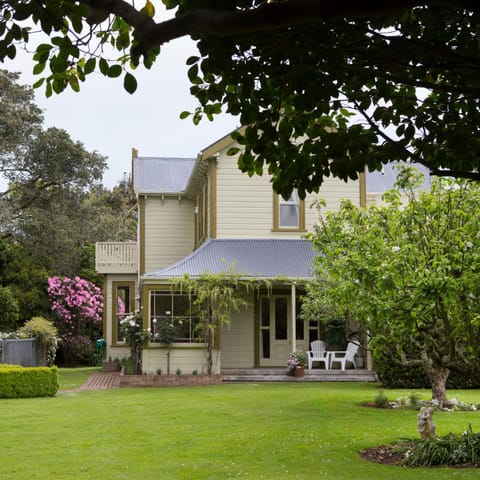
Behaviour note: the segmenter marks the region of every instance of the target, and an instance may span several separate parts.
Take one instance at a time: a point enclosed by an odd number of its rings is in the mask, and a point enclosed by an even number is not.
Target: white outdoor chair
[[[322,340],[319,340],[311,342],[311,350],[306,352],[308,360],[308,370],[312,369],[313,362],[323,362],[325,366],[325,369],[329,369],[329,363],[328,361],[329,357],[329,353],[325,349],[325,344]]]
[[[349,341],[346,351],[342,352],[338,351],[330,352],[330,369],[334,363],[339,363],[341,367],[341,370],[345,370],[347,362],[351,363],[356,370],[355,356],[360,346],[356,344]]]

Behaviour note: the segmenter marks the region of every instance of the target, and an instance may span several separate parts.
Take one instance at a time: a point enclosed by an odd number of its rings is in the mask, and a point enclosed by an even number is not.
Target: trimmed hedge
[[[382,385],[387,388],[431,388],[431,383],[426,373],[422,367],[416,366],[401,366],[394,362],[392,358],[391,351],[386,348],[378,341],[373,350],[374,369],[377,374]],[[451,371],[447,381],[447,389],[473,389],[480,388],[480,364],[475,368],[469,368],[465,367],[462,371]]]
[[[57,367],[23,367],[15,365],[0,365],[0,398],[27,398],[36,397],[55,396],[59,388],[59,380]]]

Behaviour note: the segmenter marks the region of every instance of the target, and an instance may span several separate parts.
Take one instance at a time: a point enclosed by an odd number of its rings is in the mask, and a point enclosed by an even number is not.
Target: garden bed
[[[207,385],[222,384],[222,375],[155,375],[151,374],[145,375],[128,375],[120,374],[120,387],[132,387],[136,386],[141,387],[155,387],[178,386],[188,386]]]

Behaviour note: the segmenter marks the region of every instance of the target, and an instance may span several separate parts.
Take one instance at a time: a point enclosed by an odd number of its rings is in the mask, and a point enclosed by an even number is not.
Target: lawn
[[[88,378],[92,374],[101,370],[99,367],[85,367],[83,368],[69,368],[59,369],[60,390],[64,390],[75,389],[82,385]]]
[[[0,438],[0,479],[99,479],[105,480],[140,479],[220,479],[239,478],[262,479],[369,479],[478,479],[479,469],[413,469],[373,464],[359,459],[358,450],[394,441],[401,437],[416,437],[416,411],[382,410],[363,407],[361,403],[373,399],[379,389],[373,384],[319,383],[247,384],[168,388],[138,388],[60,393],[54,398],[0,400],[1,431]],[[480,431],[480,413],[475,412],[435,413],[438,435],[463,431],[470,422],[475,431]],[[480,391],[460,391],[449,394],[465,401],[480,401]],[[410,392],[384,390],[391,399]],[[74,382],[61,380],[62,388],[72,388]],[[428,398],[428,392],[420,391],[421,398]]]

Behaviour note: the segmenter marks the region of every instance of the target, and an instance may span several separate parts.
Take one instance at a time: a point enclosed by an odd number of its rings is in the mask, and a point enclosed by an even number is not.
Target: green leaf
[[[15,45],[11,44],[6,50],[6,56],[11,59],[14,59],[16,55],[16,49]]]
[[[182,111],[180,115],[180,119],[183,119],[181,120],[188,118],[191,114],[191,112],[186,111]]]
[[[71,77],[70,75],[69,81],[70,87],[71,87],[73,91],[78,92],[80,91],[80,87],[79,85],[78,78],[77,77],[72,75]]]
[[[88,74],[94,71],[95,69],[96,63],[96,59],[92,57],[92,58],[89,59],[85,64],[84,70],[85,74]]]
[[[141,10],[142,12],[147,14],[148,16],[153,17],[155,14],[155,10],[154,5],[149,1],[151,0],[147,0],[145,5]]]
[[[198,83],[195,81],[198,77],[198,66],[199,65],[195,64],[188,69],[187,73],[189,80],[193,83]]]
[[[124,78],[124,87],[127,92],[131,94],[132,94],[136,91],[137,87],[137,82],[135,77],[131,74],[127,72]]]
[[[228,149],[226,153],[228,157],[229,156],[233,156],[237,154],[240,150],[238,147],[232,147]]]
[[[52,95],[52,90],[51,83],[49,80],[46,85],[46,87],[45,94],[47,98],[51,97]]]
[[[109,67],[108,62],[103,58],[102,57],[99,61],[99,68],[101,73],[106,76],[108,75]]]
[[[40,78],[39,80],[35,82],[32,86],[34,89],[38,88],[43,85],[43,84],[45,80],[45,78]]]
[[[41,44],[36,48],[36,52],[49,51],[53,48],[53,46],[49,44]]]
[[[42,73],[45,68],[46,64],[44,63],[39,63],[34,66],[33,71],[34,74],[37,75],[41,73]]]
[[[107,73],[108,77],[113,78],[119,77],[122,73],[122,68],[120,65],[116,64],[117,65],[113,65],[109,68]]]
[[[191,56],[186,60],[186,64],[188,65],[192,65],[198,62],[201,59],[197,56]]]

